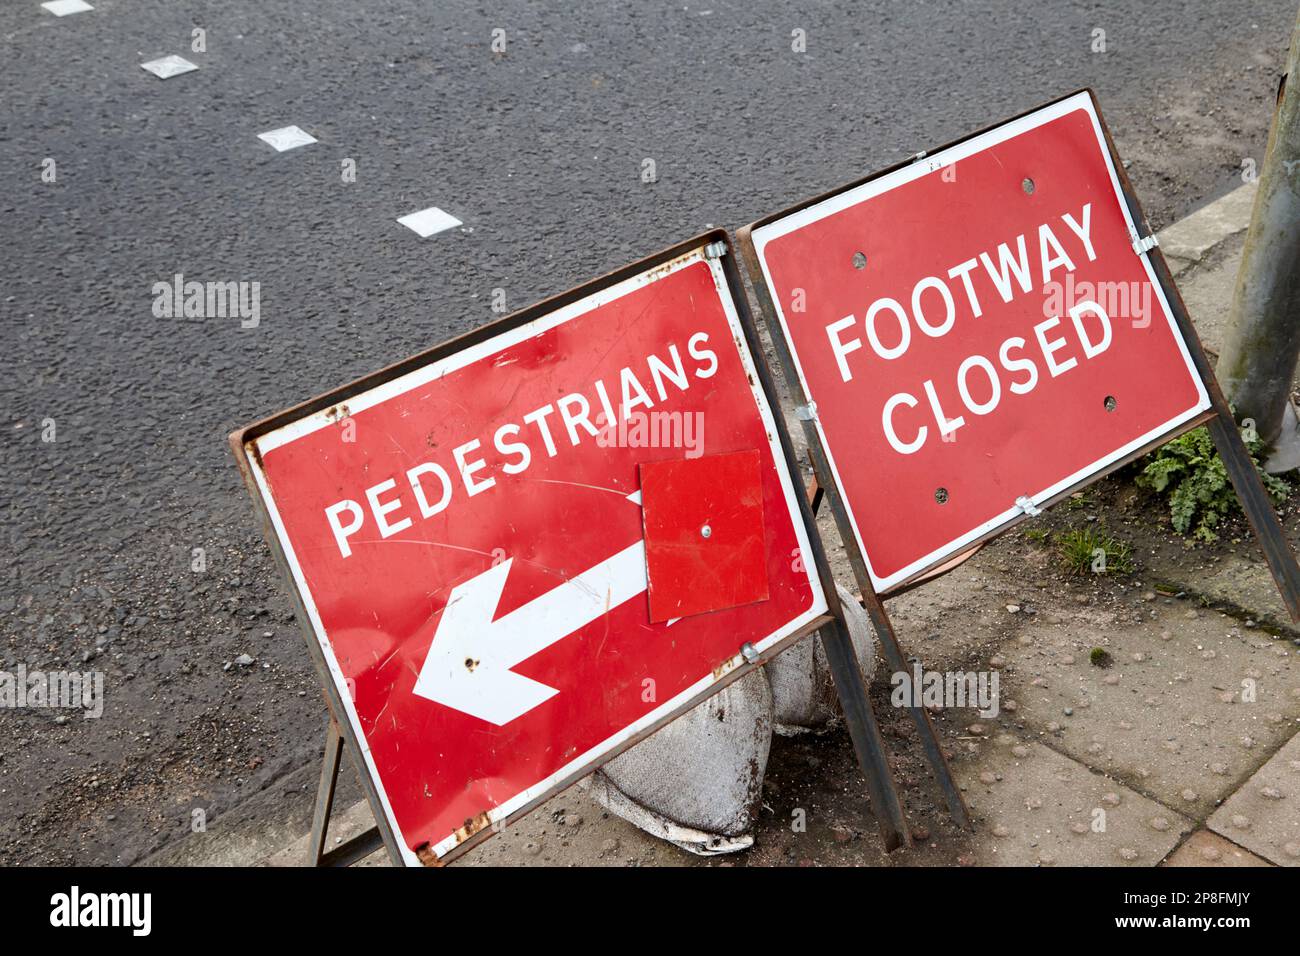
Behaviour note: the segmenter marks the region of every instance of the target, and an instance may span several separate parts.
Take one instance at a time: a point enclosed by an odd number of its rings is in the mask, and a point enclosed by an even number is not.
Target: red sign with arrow
[[[243,447],[253,480],[397,842],[408,861],[449,854],[475,834],[538,802],[721,685],[744,666],[743,644],[762,654],[817,625],[827,609],[815,571],[804,564],[808,544],[797,496],[722,265],[701,246],[500,326],[500,331],[408,363],[246,432]],[[657,602],[683,610],[654,624],[650,618],[641,467],[668,461],[693,463],[693,480],[669,482],[653,502],[656,532],[716,567],[718,577],[681,575],[654,581]],[[746,579],[743,590],[722,594],[709,580]],[[737,485],[738,452],[752,486]]]

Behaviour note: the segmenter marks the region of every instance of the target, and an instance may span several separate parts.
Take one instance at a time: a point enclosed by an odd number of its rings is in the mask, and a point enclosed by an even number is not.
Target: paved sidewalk
[[[1228,552],[1208,553],[1136,522],[1128,526],[1138,570],[1132,578],[1068,579],[1055,570],[1051,549],[1040,546],[1023,529],[997,540],[957,571],[889,603],[904,648],[931,669],[997,670],[1001,676],[1002,711],[994,720],[943,711],[934,718],[978,824],[974,834],[959,832],[946,820],[907,721],[888,707],[887,674],[873,688],[918,846],[889,855],[882,851],[843,732],[773,743],[754,849],[732,857],[702,860],[666,845],[600,810],[575,787],[472,852],[459,865],[1052,865],[1300,865],[1300,677],[1294,631],[1251,539],[1236,541]],[[1255,188],[1243,187],[1159,234],[1207,349],[1218,349]],[[233,815],[209,822],[209,831],[167,848],[149,862],[296,865],[303,861],[316,771],[308,768]],[[1125,522],[1129,499],[1106,500],[1090,491],[1048,513],[1050,519]],[[350,785],[331,832],[332,844],[369,825],[371,813]],[[837,575],[852,579],[828,518],[823,528]],[[809,820],[807,831],[795,833],[789,822],[797,809]],[[1089,660],[1095,647],[1105,650],[1111,666],[1099,668]],[[1288,512],[1282,518],[1294,542],[1300,518]],[[385,865],[378,853],[367,864]]]

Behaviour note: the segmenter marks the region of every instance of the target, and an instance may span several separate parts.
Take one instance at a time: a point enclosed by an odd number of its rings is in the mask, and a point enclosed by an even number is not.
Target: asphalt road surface
[[[49,709],[0,709],[0,862],[130,862],[189,831],[199,809],[213,826],[224,809],[315,757],[325,714],[314,673],[224,439],[232,429],[492,319],[495,289],[512,310],[716,225],[733,227],[1082,86],[1094,87],[1157,228],[1239,183],[1244,160],[1259,160],[1296,0],[985,3],[710,0],[704,4],[510,3],[496,13],[463,1],[92,0],[95,10],[56,18],[31,0],[6,0],[0,10],[0,314],[4,348],[0,670],[69,669],[103,672],[105,711],[98,720]],[[260,283],[257,320],[156,316],[154,286],[180,273],[188,280]],[[422,239],[395,220],[439,206],[464,224]],[[160,81],[139,64],[170,53],[188,57],[200,70]],[[319,142],[278,153],[257,134],[297,124]],[[203,29],[206,52],[192,52],[194,28]],[[505,53],[493,52],[493,30],[504,30]]]

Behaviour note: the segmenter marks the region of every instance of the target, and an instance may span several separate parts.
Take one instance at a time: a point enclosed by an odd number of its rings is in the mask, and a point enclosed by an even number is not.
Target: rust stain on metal
[[[262,454],[255,441],[249,441],[244,444],[245,451],[250,461],[252,461],[258,470],[263,470]]]
[[[732,657],[721,662],[713,668],[712,675],[715,680],[720,679],[737,666],[738,662],[736,658]]]
[[[341,403],[330,408],[324,413],[327,420],[334,423],[350,417],[350,412],[348,407],[345,403]]]
[[[427,841],[414,849],[418,858],[423,865],[431,867],[440,867],[443,865],[439,857],[434,853]]]
[[[680,264],[688,260],[698,257],[701,253],[701,249],[692,249],[690,252],[672,259],[644,272],[638,278],[647,285],[671,272]]]
[[[457,844],[462,843],[480,831],[489,827],[491,823],[487,811],[482,811],[472,817],[467,818],[460,828],[455,831],[453,836]]]

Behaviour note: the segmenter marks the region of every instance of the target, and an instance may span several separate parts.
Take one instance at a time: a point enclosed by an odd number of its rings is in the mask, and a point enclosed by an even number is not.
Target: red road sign
[[[746,230],[777,316],[860,551],[877,591],[896,587],[1098,473],[1197,419],[1211,404],[1128,211],[1093,100],[1083,92]]]
[[[423,847],[444,858],[479,832],[533,805],[743,672],[742,644],[766,654],[821,623],[827,606],[809,554],[798,499],[723,268],[701,241],[550,303],[235,435],[339,698],[388,825],[407,862],[417,862]],[[660,623],[650,621],[638,468],[649,463],[739,452],[753,454],[757,510],[738,522],[719,512],[721,534],[691,539],[702,556],[757,533],[764,600]],[[694,594],[675,583],[692,607],[726,607],[735,595]],[[700,487],[700,497],[725,498],[726,489]]]

